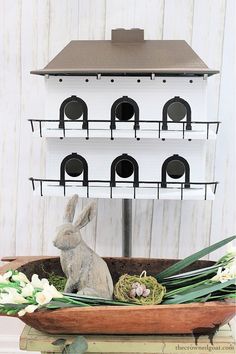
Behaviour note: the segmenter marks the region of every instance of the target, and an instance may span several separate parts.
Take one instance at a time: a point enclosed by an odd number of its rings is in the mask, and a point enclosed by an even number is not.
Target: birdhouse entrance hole
[[[191,124],[191,108],[188,102],[184,100],[184,99],[177,96],[166,102],[163,108],[162,115],[162,130],[168,130],[168,118],[170,118],[172,122],[177,123],[178,123],[182,122],[183,125],[183,129],[190,130],[192,129]],[[183,119],[186,119],[183,123]]]
[[[59,128],[64,129],[65,129],[65,116],[70,120],[74,121],[79,119],[82,115],[83,116],[83,120],[82,129],[87,129],[88,127],[88,109],[86,103],[80,98],[76,96],[71,96],[63,101],[60,107],[60,111],[59,114],[60,117],[59,121]]]
[[[73,101],[68,102],[65,107],[65,114],[68,119],[75,120],[79,119],[82,116],[83,112],[83,108],[81,104],[81,102],[73,100]]]
[[[81,182],[82,182],[83,186],[87,186],[88,184],[88,168],[87,161],[81,156],[76,153],[72,153],[72,154],[65,157],[62,162],[60,168],[60,185],[61,185],[65,186],[65,182],[66,178],[65,177],[65,173],[71,177],[74,178],[80,176],[83,172],[83,178]]]
[[[166,169],[167,174],[172,178],[175,179],[181,178],[184,174],[185,173],[185,169],[184,165],[181,161],[175,160],[173,160],[169,162]]]
[[[178,155],[173,155],[165,160],[162,166],[162,177],[161,186],[162,188],[166,188],[168,183],[167,180],[167,175],[173,179],[179,179],[183,176],[185,176],[185,188],[190,188],[190,168],[188,163],[187,160],[182,157]]]
[[[167,110],[167,113],[168,115],[172,121],[177,122],[181,121],[186,116],[187,112],[186,107],[180,102],[175,102],[171,104],[170,104]]]
[[[132,176],[133,174],[133,186],[138,188],[139,184],[139,167],[137,161],[132,157],[127,154],[121,154],[123,155],[117,157],[112,163],[111,168],[111,178],[110,183],[111,187],[115,187],[116,185],[116,177],[117,175],[122,178],[128,178]]]
[[[126,178],[130,177],[133,173],[134,171],[134,167],[132,163],[128,160],[121,160],[116,166],[116,173],[122,178]]]
[[[133,128],[136,129],[134,130],[139,129],[139,108],[137,103],[132,99],[127,96],[123,96],[115,101],[112,106],[111,109],[111,124],[110,129],[116,129],[116,123],[117,119],[122,122],[124,122],[128,121],[132,118],[134,117],[134,124]]]
[[[127,121],[131,119],[134,115],[134,109],[133,105],[127,102],[122,102],[116,107],[115,114],[117,118],[121,121]]]
[[[71,159],[67,161],[65,166],[65,170],[68,175],[72,177],[77,177],[82,174],[83,170],[83,166],[82,162],[78,159],[74,158],[71,158]]]

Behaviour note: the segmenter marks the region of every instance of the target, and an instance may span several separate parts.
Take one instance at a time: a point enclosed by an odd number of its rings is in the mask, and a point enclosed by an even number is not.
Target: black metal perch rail
[[[31,181],[33,189],[34,191],[36,188],[36,183],[39,184],[40,195],[43,196],[44,184],[52,183],[56,183],[56,185],[47,185],[47,186],[63,188],[63,195],[66,196],[67,194],[67,188],[74,187],[79,183],[81,185],[77,185],[77,187],[81,187],[86,188],[86,197],[89,198],[90,194],[89,189],[93,187],[97,187],[99,186],[89,185],[95,183],[100,185],[105,184],[103,187],[110,187],[110,198],[113,199],[113,190],[120,185],[125,184],[131,184],[131,188],[133,188],[133,194],[132,198],[136,200],[136,191],[139,187],[141,188],[156,188],[156,199],[159,200],[160,198],[160,188],[165,189],[172,186],[181,186],[176,188],[180,190],[180,200],[184,200],[184,194],[185,190],[189,190],[194,189],[193,186],[204,186],[204,200],[208,199],[207,198],[207,186],[213,186],[213,192],[215,195],[218,182],[188,182],[188,188],[186,188],[186,182],[178,182],[176,181],[166,182],[166,187],[162,187],[163,182],[159,181],[139,181],[139,186],[140,187],[135,186],[133,181],[117,181],[115,187],[111,184],[110,180],[89,180],[86,186],[83,185],[84,181],[82,179],[78,180],[77,179],[69,180],[65,180],[62,186],[59,179],[40,179],[32,177],[28,179]]]
[[[86,128],[82,127],[80,129],[70,128],[71,129],[66,128],[66,123],[77,123],[83,125],[83,120],[65,120],[63,127],[59,128],[59,124],[57,129],[63,131],[63,137],[66,137],[66,131],[75,130],[86,130],[87,134],[86,135],[86,139],[89,139],[89,133],[90,129],[89,127],[89,123],[109,123],[112,121],[102,119],[104,120],[87,120]],[[206,133],[206,139],[209,139],[210,126],[213,126],[215,134],[218,134],[219,126],[221,122],[217,121],[191,121],[191,125],[194,124],[199,125],[203,125],[207,128],[205,129]],[[43,134],[42,123],[60,123],[60,120],[42,119],[29,119],[31,126],[32,132],[35,132],[35,123],[38,124],[40,138]],[[139,120],[139,123],[157,124],[157,128],[152,130],[157,132],[156,138],[161,139],[165,139],[161,135],[162,132],[168,131],[168,129],[162,129],[163,120]],[[177,131],[182,131],[182,139],[186,139],[186,131],[188,134],[191,130],[186,129],[188,122],[185,121],[181,122],[168,121],[166,125],[177,125],[182,124],[182,130],[177,129],[173,131],[179,132]],[[140,139],[137,135],[137,130],[141,130],[139,124],[137,127],[135,120],[131,119],[133,120],[123,121],[116,120],[115,123],[133,123],[134,138]],[[110,130],[110,139],[113,140],[114,138],[113,133],[116,128],[112,125],[108,128],[104,128],[104,130]]]

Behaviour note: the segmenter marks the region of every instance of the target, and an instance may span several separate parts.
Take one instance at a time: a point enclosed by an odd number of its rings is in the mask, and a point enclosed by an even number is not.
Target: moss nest
[[[120,277],[114,288],[114,296],[117,300],[130,302],[139,304],[144,305],[152,305],[161,303],[164,296],[166,292],[166,288],[157,282],[155,278],[151,276],[147,276],[145,270],[140,276],[136,275],[131,275],[125,274]]]

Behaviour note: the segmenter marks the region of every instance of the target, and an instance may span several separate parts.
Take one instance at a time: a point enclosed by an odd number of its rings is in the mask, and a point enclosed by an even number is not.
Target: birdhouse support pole
[[[122,255],[125,257],[130,257],[132,253],[132,200],[128,199],[123,199],[122,202]]]

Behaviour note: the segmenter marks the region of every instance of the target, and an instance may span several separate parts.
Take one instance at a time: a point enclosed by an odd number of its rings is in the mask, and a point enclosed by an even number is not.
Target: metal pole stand
[[[132,200],[130,199],[123,199],[122,202],[122,255],[125,257],[131,257],[132,251]]]

